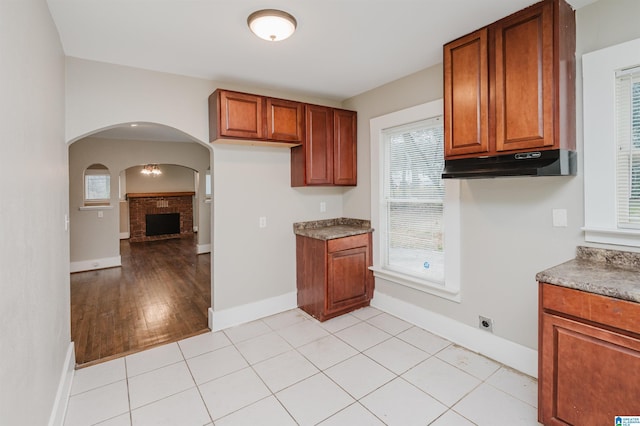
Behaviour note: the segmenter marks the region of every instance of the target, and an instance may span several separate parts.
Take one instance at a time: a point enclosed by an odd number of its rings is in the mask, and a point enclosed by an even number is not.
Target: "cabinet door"
[[[298,102],[271,98],[267,98],[266,102],[267,118],[267,138],[272,140],[292,142],[299,142],[302,140],[303,104]]]
[[[306,178],[306,185],[320,185],[333,183],[333,120],[332,109],[327,107],[312,105],[305,105],[305,131],[306,137],[304,142]]]
[[[553,2],[545,2],[538,6],[529,8],[511,18],[500,22],[495,28],[495,96],[496,128],[496,151],[503,151],[541,148],[554,145],[554,99],[556,95],[554,81]]]
[[[328,258],[326,309],[327,314],[359,304],[368,301],[370,297],[369,292],[369,251],[367,246],[353,248],[329,253]]]
[[[336,185],[349,185],[353,186],[357,185],[357,116],[356,112],[343,110],[334,110],[333,118],[334,120],[334,152],[333,159],[334,163],[333,168],[333,183]]]
[[[487,29],[484,28],[452,42],[444,46],[444,90],[445,150],[445,158],[460,155],[485,153],[489,151],[489,123],[488,119],[489,105],[488,55],[487,46]]]
[[[541,316],[541,334],[539,392],[539,421],[546,425],[600,426],[614,423],[614,416],[637,415],[640,411],[640,340],[636,338],[588,324],[543,312]]]
[[[264,139],[264,134],[263,97],[255,95],[225,91],[220,91],[220,127],[219,131],[221,136],[251,139]]]

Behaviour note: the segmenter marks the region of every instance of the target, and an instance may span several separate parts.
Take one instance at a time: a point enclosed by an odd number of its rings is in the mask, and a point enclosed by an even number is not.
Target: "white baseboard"
[[[538,355],[537,351],[452,319],[417,306],[376,291],[371,302],[372,306],[411,323],[468,349],[486,356],[532,377],[538,377]]]
[[[211,244],[197,244],[197,254],[211,253]]]
[[[121,240],[124,239],[129,239],[130,237],[130,232],[121,232],[119,237]]]
[[[210,310],[209,315],[209,326],[211,330],[216,331],[262,318],[288,310],[297,308],[297,292],[291,292],[283,295],[236,307],[217,311]]]
[[[70,273],[85,271],[101,269],[121,266],[121,256],[116,256],[116,257],[97,259],[88,260],[84,261],[70,262]]]
[[[62,369],[60,380],[53,407],[48,424],[48,426],[62,426],[65,418],[75,369],[75,355],[74,342],[70,342]]]

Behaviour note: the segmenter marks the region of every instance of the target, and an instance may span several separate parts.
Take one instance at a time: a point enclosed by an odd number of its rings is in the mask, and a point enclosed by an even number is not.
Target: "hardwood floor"
[[[174,341],[207,331],[207,311],[211,302],[210,254],[197,255],[194,238],[184,238],[150,242],[130,243],[126,240],[121,240],[122,267],[75,273],[71,274],[71,335],[75,344],[77,367],[90,365],[157,345]]]

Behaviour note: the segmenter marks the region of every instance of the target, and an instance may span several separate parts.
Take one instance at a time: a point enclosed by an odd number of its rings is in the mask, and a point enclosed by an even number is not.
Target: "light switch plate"
[[[566,227],[568,226],[567,215],[567,210],[565,209],[554,209],[552,210],[553,222],[553,226],[556,227]]]

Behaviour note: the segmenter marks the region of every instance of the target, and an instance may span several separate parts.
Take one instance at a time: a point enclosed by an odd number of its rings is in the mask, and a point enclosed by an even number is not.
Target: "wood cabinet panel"
[[[296,269],[298,296],[298,306],[305,311],[319,320],[323,321],[361,307],[367,306],[373,296],[373,273],[368,269],[371,265],[372,259],[371,233],[352,236],[328,240],[322,240],[296,235]]]
[[[328,264],[328,281],[326,301],[326,308],[327,312],[334,312],[353,305],[365,302],[370,298],[367,290],[369,261],[368,258],[368,248],[365,244],[365,246],[329,253]]]
[[[263,99],[261,96],[225,91],[221,91],[219,99],[220,105],[220,136],[224,136],[251,139],[259,139],[264,138]]]
[[[553,5],[548,2],[535,7],[527,9],[513,18],[501,21],[495,28],[495,63],[496,151],[504,151],[554,146],[554,88]]]
[[[270,98],[266,98],[267,124],[267,139],[296,142],[302,141],[303,135],[303,123],[304,105],[299,102]]]
[[[333,184],[333,118],[331,108],[313,105],[307,105],[305,108],[305,117],[306,135],[304,143],[306,166],[306,181],[308,185]]]
[[[640,326],[640,304],[541,283],[540,290],[539,401],[539,421],[546,425],[567,425],[594,426],[613,423],[614,415],[635,415],[640,408],[640,335],[637,331]],[[626,318],[624,323],[616,323],[615,318]],[[625,324],[634,324],[630,330]]]
[[[488,121],[489,93],[487,35],[486,27],[444,46],[444,54],[445,128],[445,155],[449,156],[476,153],[486,153],[489,149],[489,125]]]
[[[334,129],[333,140],[334,149],[333,162],[333,183],[336,185],[350,185],[355,186],[357,183],[357,115],[354,111],[340,110],[333,110]]]

